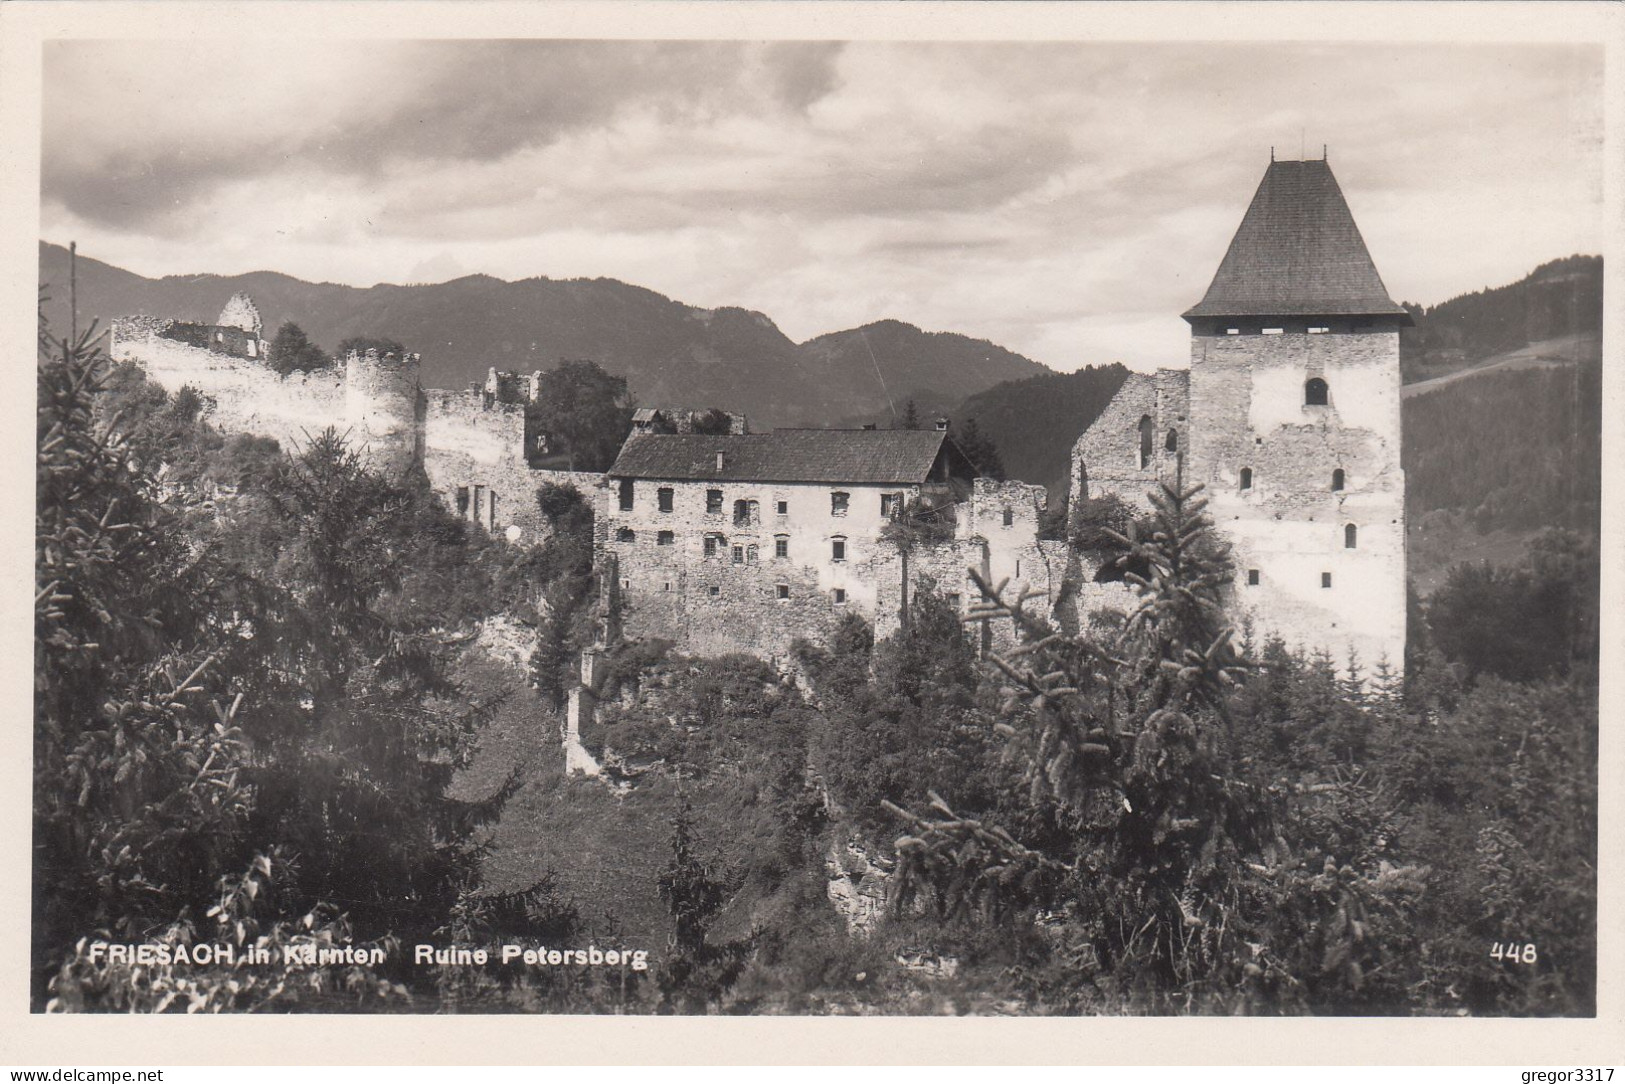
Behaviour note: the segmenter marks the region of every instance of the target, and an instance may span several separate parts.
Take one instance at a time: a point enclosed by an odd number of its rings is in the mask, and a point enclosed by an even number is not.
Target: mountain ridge
[[[890,318],[794,342],[768,314],[736,306],[702,308],[611,278],[556,280],[541,275],[511,282],[478,272],[436,284],[381,283],[368,287],[308,282],[278,271],[145,277],[82,254],[78,258],[80,313],[108,319],[140,313],[210,324],[233,292],[248,292],[260,310],[268,339],[285,319],[297,323],[315,343],[330,349],[349,336],[390,337],[423,355],[423,381],[429,387],[460,387],[483,380],[488,368],[524,371],[551,368],[566,359],[586,358],[627,379],[634,398],[643,405],[722,408],[744,412],[760,425],[827,424],[831,419],[865,413],[922,392],[953,403],[1003,381],[1052,372],[1040,363],[990,342],[953,332],[930,332]],[[67,249],[40,242],[40,281],[54,287],[41,309],[56,327],[67,323]]]

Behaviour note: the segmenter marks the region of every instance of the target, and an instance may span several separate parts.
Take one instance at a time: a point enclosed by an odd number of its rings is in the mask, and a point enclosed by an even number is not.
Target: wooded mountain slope
[[[510,282],[479,274],[440,284],[409,286],[382,284],[365,289],[329,283],[310,283],[276,272],[149,279],[83,256],[77,262],[81,319],[141,313],[211,323],[232,293],[246,291],[259,306],[268,339],[285,319],[298,323],[314,342],[330,350],[350,336],[388,337],[423,355],[423,380],[430,387],[456,387],[483,380],[488,367],[525,372],[555,367],[561,359],[586,358],[627,379],[638,404],[743,410],[758,427],[810,424],[886,409],[888,396],[899,405],[916,393],[954,402],[1000,382],[1047,372],[1041,364],[991,343],[951,333],[929,333],[892,319],[795,343],[765,315],[737,308],[699,309],[639,287],[608,279],[558,281],[541,278]],[[58,245],[40,244],[40,278],[52,298],[45,308],[53,326],[67,328],[67,251]]]

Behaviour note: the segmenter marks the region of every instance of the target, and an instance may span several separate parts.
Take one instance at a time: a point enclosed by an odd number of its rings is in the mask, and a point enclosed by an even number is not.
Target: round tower
[[[370,348],[364,354],[352,351],[345,360],[346,417],[352,445],[362,452],[369,466],[392,475],[399,475],[422,463],[422,421],[419,354],[382,355]]]

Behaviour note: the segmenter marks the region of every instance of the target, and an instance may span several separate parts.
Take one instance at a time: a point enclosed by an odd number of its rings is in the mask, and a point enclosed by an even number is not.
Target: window
[[[708,489],[706,492],[706,512],[709,514],[721,514],[723,506],[723,492],[719,489]]]
[[[1002,512],[1002,522],[1004,527],[1011,527],[1013,524],[1013,511],[1010,507],[1005,507]]]
[[[634,481],[630,479],[623,479],[619,484],[619,506],[621,511],[629,511],[633,509],[634,493]]]
[[[788,504],[787,500],[778,500],[776,503],[776,514],[780,516],[784,516],[788,514]]]
[[[497,524],[497,500],[498,496],[496,492],[491,491],[488,496],[487,512],[488,514],[488,528],[494,532]]]
[[[1321,587],[1324,589],[1328,589],[1332,587],[1332,573],[1328,572],[1323,572],[1321,575]]]
[[[757,546],[753,544],[746,547],[746,563],[753,565],[758,564],[759,555],[759,551]]]
[[[1328,405],[1328,386],[1325,380],[1317,377],[1308,379],[1305,385],[1305,404],[1323,406]]]
[[[674,532],[669,530],[660,530],[657,535],[657,546],[673,546],[675,541]]]
[[[1263,328],[1261,333],[1264,335],[1280,335],[1284,333],[1284,329],[1279,327],[1273,328]]]
[[[778,559],[787,559],[789,555],[788,552],[789,541],[788,536],[776,536],[774,546],[774,556]]]
[[[663,591],[667,592],[671,591],[671,581],[665,581],[663,585]]]
[[[732,548],[732,563],[739,566],[745,562],[745,549],[743,545],[734,545]]]
[[[1153,444],[1154,423],[1149,415],[1143,415],[1138,424],[1139,440],[1139,469],[1145,469],[1150,463]]]
[[[629,543],[635,541],[635,531],[627,527],[620,527],[616,533],[616,541],[621,542]]]
[[[715,585],[711,585],[708,590],[709,596],[714,598],[719,596],[720,592],[719,586]]]
[[[956,612],[960,609],[961,603],[961,595],[956,592],[952,592],[945,595],[945,600],[949,607]]]
[[[846,516],[848,509],[850,496],[847,492],[836,491],[831,493],[831,516]]]
[[[1350,549],[1357,548],[1357,537],[1358,535],[1357,526],[1353,524],[1347,524],[1344,529],[1344,542],[1345,548]]]
[[[779,600],[787,600],[790,596],[790,589],[788,584],[776,584],[776,595]]]
[[[736,526],[747,526],[759,522],[759,503],[754,500],[739,499],[734,502],[733,521]]]
[[[715,535],[706,535],[703,541],[704,549],[703,551],[704,557],[713,558],[717,556],[719,551],[720,541],[719,537]]]
[[[1252,489],[1253,481],[1253,473],[1251,468],[1243,467],[1240,472],[1239,488],[1244,491]]]
[[[662,513],[671,513],[673,510],[673,490],[669,487],[660,487],[657,492],[658,506],[658,510]]]
[[[1345,471],[1340,468],[1334,470],[1332,476],[1331,489],[1335,492],[1344,490],[1346,478]]]
[[[1170,428],[1166,434],[1164,447],[1167,452],[1178,452],[1178,434],[1177,429]]]
[[[840,562],[846,560],[846,540],[843,538],[836,538],[832,540],[831,557],[832,561]]]
[[[1256,569],[1250,569],[1247,573],[1247,583],[1250,587],[1259,585],[1260,579],[1260,572]]]
[[[1308,334],[1324,334],[1329,333],[1330,329],[1329,327],[1319,326],[1321,327],[1310,327],[1306,330]]]
[[[884,518],[891,518],[895,516],[899,510],[896,495],[888,493],[880,495],[880,504],[881,516]]]
[[[1240,334],[1240,329],[1232,327],[1226,329],[1225,333],[1232,336]]]
[[[459,516],[466,518],[468,514],[470,505],[470,491],[468,486],[459,486],[456,491],[456,503]]]
[[[835,604],[845,604],[847,599],[846,591],[842,588],[835,588],[833,591],[833,599]]]

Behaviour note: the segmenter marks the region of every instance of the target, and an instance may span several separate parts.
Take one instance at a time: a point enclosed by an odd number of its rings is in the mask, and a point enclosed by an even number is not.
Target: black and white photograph
[[[1599,700],[1607,671],[1602,574],[1619,549],[1604,529],[1604,266],[1610,219],[1602,37],[1317,36],[1309,19],[1287,40],[1091,34],[1077,12],[1068,33],[936,35],[917,4],[910,34],[731,27],[729,5],[707,6],[686,32],[420,34],[376,21],[260,33],[248,3],[233,34],[130,19],[39,43],[32,736],[10,747],[31,769],[27,869],[29,1014],[1593,1018],[1599,1014]]]

